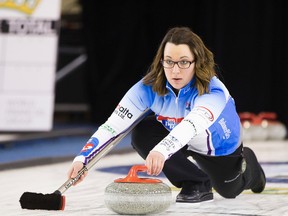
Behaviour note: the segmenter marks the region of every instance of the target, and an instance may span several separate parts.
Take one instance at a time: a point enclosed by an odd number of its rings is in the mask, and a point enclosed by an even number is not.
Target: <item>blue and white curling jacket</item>
[[[163,154],[166,160],[184,146],[188,144],[188,150],[211,156],[221,156],[233,153],[241,145],[241,125],[234,101],[224,84],[216,77],[212,77],[209,87],[210,92],[199,96],[197,89],[193,84],[195,79],[180,90],[177,95],[173,92],[172,87],[168,82],[166,86],[169,91],[165,96],[159,96],[152,90],[152,86],[144,85],[142,79],[129,89],[106,122],[100,126],[88,141],[74,161],[80,161],[86,164],[99,151],[107,141],[125,130],[149,107],[155,114],[156,119],[170,132],[165,138],[154,147],[153,151],[157,151]]]

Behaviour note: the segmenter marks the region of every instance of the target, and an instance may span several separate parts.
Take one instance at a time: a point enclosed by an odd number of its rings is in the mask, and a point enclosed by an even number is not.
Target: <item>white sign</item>
[[[59,28],[60,22],[61,0],[0,0],[0,131],[43,131],[50,130],[53,125],[54,101],[54,94],[57,54]]]

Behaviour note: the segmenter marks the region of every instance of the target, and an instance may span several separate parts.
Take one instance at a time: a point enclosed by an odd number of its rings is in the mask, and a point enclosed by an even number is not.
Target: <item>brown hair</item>
[[[209,93],[209,84],[212,77],[216,75],[216,73],[214,69],[215,65],[213,53],[206,47],[200,37],[194,33],[193,33],[191,29],[187,27],[176,27],[171,29],[167,32],[160,45],[152,63],[143,79],[144,84],[148,85],[152,85],[152,89],[157,93],[162,96],[167,93],[166,84],[166,79],[163,67],[161,61],[163,58],[164,49],[167,42],[173,43],[174,45],[184,44],[188,45],[195,58],[195,76],[196,80],[195,85],[198,91],[198,94],[201,95],[205,93]]]

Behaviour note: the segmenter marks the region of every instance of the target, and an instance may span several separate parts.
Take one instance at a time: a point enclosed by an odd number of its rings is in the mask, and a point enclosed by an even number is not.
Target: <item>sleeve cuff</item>
[[[85,162],[85,157],[81,155],[80,156],[76,156],[73,161],[73,163],[77,161],[80,162],[81,162],[86,165]]]
[[[170,157],[167,151],[166,151],[164,146],[160,145],[156,145],[151,151],[156,151],[160,153],[164,156],[165,160],[166,160]]]
[[[173,135],[169,134],[155,146],[152,150],[153,151],[157,151],[161,153],[165,158],[165,160],[169,159],[174,153],[181,149],[184,145],[181,144],[177,138],[172,136]]]

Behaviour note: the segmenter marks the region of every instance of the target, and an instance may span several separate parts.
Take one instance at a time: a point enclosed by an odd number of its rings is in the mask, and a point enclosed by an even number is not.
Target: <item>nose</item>
[[[172,73],[179,73],[180,72],[180,68],[179,68],[178,64],[174,64],[173,68],[172,69]]]

